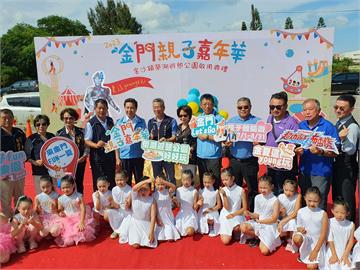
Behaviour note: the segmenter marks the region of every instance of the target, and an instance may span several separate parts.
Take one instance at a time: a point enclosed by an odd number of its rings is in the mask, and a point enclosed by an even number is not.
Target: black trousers
[[[109,190],[111,190],[115,185],[115,174],[116,166],[115,159],[114,159],[107,158],[102,161],[101,161],[90,159],[93,181],[93,187],[94,193],[97,189],[97,185],[96,184],[98,177],[102,176],[106,176],[110,184]]]
[[[348,164],[348,165],[343,162],[336,160],[334,164],[333,170],[332,187],[332,196],[333,200],[340,196],[347,202],[349,206],[349,210],[350,214],[349,219],[355,222],[356,214],[356,204],[355,200],[356,188],[356,182],[358,175],[358,166],[356,163],[352,164]]]
[[[161,174],[165,173],[167,180],[175,185],[176,185],[175,172],[175,170],[174,163],[170,162],[160,161],[153,161],[151,162],[152,164],[153,174],[154,178],[155,178]]]
[[[210,171],[214,174],[215,178],[214,188],[217,189],[220,187],[221,182],[220,178],[221,162],[221,158],[211,159],[204,159],[197,157],[197,163],[199,172],[200,184],[202,189],[203,187],[203,176],[206,171]]]
[[[258,173],[259,169],[258,158],[254,157],[246,159],[238,159],[234,157],[230,157],[230,165],[232,169],[235,176],[235,181],[237,185],[242,186],[243,184],[243,179],[245,179],[248,189],[248,194],[249,208],[252,213],[254,209],[254,199],[258,192]]]
[[[78,164],[75,177],[76,187],[78,192],[82,194],[83,194],[84,188],[83,184],[84,176],[86,165],[86,160],[83,162]]]
[[[274,195],[278,196],[279,194],[283,193],[283,184],[285,180],[290,179],[296,181],[297,181],[296,176],[298,175],[297,168],[294,168],[293,166],[292,170],[288,171],[289,170],[276,170],[271,168],[267,168],[267,175],[270,176],[271,176],[274,187],[273,191]]]
[[[142,158],[130,158],[128,159],[121,159],[122,168],[127,171],[127,172],[129,176],[128,185],[132,186],[131,185],[132,176],[134,175],[134,177],[137,184],[141,179],[143,176],[144,163],[144,159]]]

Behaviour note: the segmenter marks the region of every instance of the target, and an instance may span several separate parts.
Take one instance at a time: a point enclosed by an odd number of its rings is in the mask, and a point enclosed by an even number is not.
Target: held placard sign
[[[26,160],[26,155],[24,151],[15,152],[11,151],[6,151],[8,152],[1,151],[0,154],[0,180],[2,180],[6,179],[11,181],[13,180],[17,180],[25,177],[26,173],[25,166],[24,168],[24,163]]]
[[[71,140],[67,138],[63,137],[53,137],[45,142],[41,149],[40,154],[41,160],[43,161],[44,165],[49,171],[49,175],[55,178],[60,178],[66,175],[71,175],[75,176],[79,157],[79,150],[76,144]]]

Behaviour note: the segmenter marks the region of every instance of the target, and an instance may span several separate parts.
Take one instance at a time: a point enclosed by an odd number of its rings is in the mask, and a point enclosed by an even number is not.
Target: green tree
[[[87,35],[91,32],[85,28],[87,27],[80,22],[81,21],[75,20],[71,20],[65,17],[64,17],[53,15],[39,19],[37,22],[38,28],[47,32],[51,36],[78,36]]]
[[[350,70],[349,68],[354,65],[355,65],[354,61],[350,58],[346,58],[333,57],[332,70],[332,74],[344,72],[349,72]]]
[[[294,28],[293,25],[292,19],[289,17],[287,17],[285,23],[285,29],[293,29]]]
[[[21,23],[17,24],[1,37],[0,41],[1,45],[1,85],[2,87],[21,79],[32,79],[37,78],[36,64],[34,44],[34,37],[42,36],[46,36],[50,35],[46,31],[30,25],[28,24]]]
[[[251,4],[251,17],[252,17],[250,25],[250,30],[262,30],[262,25],[259,12],[256,7],[255,9],[253,4],[252,6]]]
[[[245,21],[242,22],[241,30],[243,31],[247,31],[247,27]]]
[[[88,19],[93,31],[93,35],[101,35],[124,34],[140,34],[142,31],[142,25],[137,22],[136,18],[132,17],[128,6],[120,1],[115,3],[114,0],[107,0],[107,7],[99,0],[94,10],[92,9],[87,13]]]
[[[325,28],[326,26],[325,22],[323,17],[320,17],[318,21],[317,28]]]

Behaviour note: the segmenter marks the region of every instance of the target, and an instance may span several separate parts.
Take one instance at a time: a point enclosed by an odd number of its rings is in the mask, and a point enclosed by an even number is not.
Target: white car
[[[21,93],[4,95],[5,96],[0,97],[0,109],[9,109],[13,112],[15,119],[15,126],[20,128],[24,130],[26,129],[26,125],[27,119],[30,119],[32,129],[34,130],[32,121],[36,116],[41,113],[40,100],[39,92],[29,92],[25,93]]]

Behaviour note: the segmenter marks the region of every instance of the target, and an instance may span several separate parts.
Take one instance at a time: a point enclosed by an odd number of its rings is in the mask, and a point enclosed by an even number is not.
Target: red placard
[[[63,137],[53,137],[45,142],[41,149],[40,154],[41,160],[43,161],[44,165],[48,169],[50,176],[57,178],[62,177],[66,175],[71,175],[75,176],[76,172],[79,155],[79,150],[76,144],[71,140],[67,138]]]

